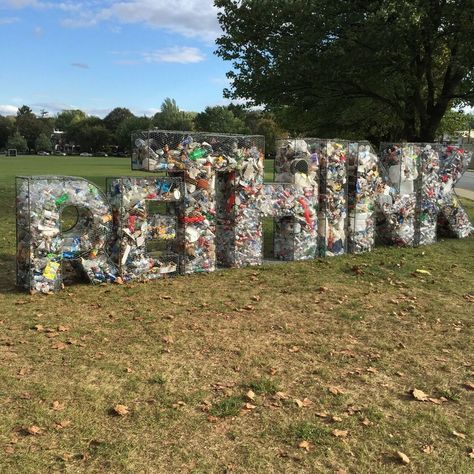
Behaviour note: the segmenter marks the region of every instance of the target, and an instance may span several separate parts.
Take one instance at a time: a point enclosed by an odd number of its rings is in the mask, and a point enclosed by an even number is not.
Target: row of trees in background
[[[37,116],[27,105],[19,108],[16,117],[0,117],[0,149],[16,148],[19,152],[34,151],[54,151],[55,144],[59,143],[58,151],[73,150],[84,152],[126,152],[130,147],[130,138],[133,131],[154,128],[169,130],[209,131],[223,133],[264,134],[268,144],[273,143],[275,138],[286,134],[272,115],[263,111],[250,110],[238,105],[208,107],[201,113],[181,111],[174,99],[166,98],[162,104],[160,111],[152,117],[136,116],[127,108],[117,107],[102,119],[94,116],[87,116],[82,110],[65,110],[53,117],[48,117],[46,111]],[[54,130],[64,132],[53,134]]]
[[[46,111],[36,116],[28,106],[19,107],[16,117],[0,117],[0,150],[14,148],[20,152],[55,151],[125,153],[130,149],[130,138],[133,131],[154,128],[166,130],[212,131],[218,133],[236,133],[265,135],[267,153],[274,154],[275,138],[289,136],[283,125],[287,119],[284,109],[270,113],[262,110],[248,109],[240,105],[235,105],[208,107],[201,113],[181,111],[174,99],[166,98],[159,112],[152,117],[136,116],[127,108],[118,107],[114,109],[103,119],[93,116],[87,116],[82,110],[65,110],[53,117],[48,117]],[[474,129],[474,115],[450,109],[444,116],[438,129],[438,138],[455,134],[460,131]],[[64,133],[53,135],[53,130],[59,130]]]

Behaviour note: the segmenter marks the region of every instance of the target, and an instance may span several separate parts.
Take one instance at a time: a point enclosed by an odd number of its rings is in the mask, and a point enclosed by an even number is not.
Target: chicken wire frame
[[[16,243],[17,247],[16,262],[16,285],[30,292],[55,292],[62,288],[64,262],[72,262],[76,270],[78,269],[77,263],[86,255],[90,255],[97,249],[93,247],[79,251],[66,247],[66,253],[64,242],[67,239],[81,238],[85,233],[77,230],[91,230],[91,224],[94,218],[92,212],[87,208],[78,204],[71,204],[66,201],[56,202],[68,193],[65,193],[55,200],[57,207],[56,227],[57,233],[54,237],[60,240],[61,244],[56,253],[48,252],[41,256],[49,261],[43,269],[43,278],[48,280],[44,275],[50,262],[53,262],[56,268],[55,273],[56,277],[50,286],[48,291],[39,290],[34,287],[33,282],[37,280],[39,286],[41,272],[35,272],[32,263],[35,242],[32,238],[32,214],[31,197],[32,183],[45,182],[57,182],[66,183],[71,181],[84,183],[98,195],[108,209],[108,203],[105,194],[93,183],[87,179],[70,176],[40,175],[36,176],[16,176],[15,181],[16,205]],[[102,243],[100,251],[108,257],[104,247],[112,231],[112,218],[110,214],[110,221],[104,219],[99,232],[93,232],[91,243],[97,243],[98,239],[102,238]],[[62,216],[65,209],[71,207],[76,208],[77,218],[75,224],[63,233],[61,229]],[[99,282],[83,267],[80,272],[87,275],[92,283]],[[20,191],[25,191],[25,182],[27,195],[22,204],[20,197]],[[111,279],[117,278],[112,273],[107,276]],[[48,211],[40,207],[39,211]]]
[[[473,231],[473,227],[470,221],[469,216],[460,203],[455,185],[458,183],[462,176],[468,169],[474,152],[468,152],[460,146],[446,145],[440,145],[440,172],[439,172],[441,184],[440,197],[440,211],[438,215],[437,230],[440,235],[461,238],[468,237]],[[449,181],[449,175],[453,180],[451,191],[446,195],[445,188],[446,184],[444,180]],[[460,159],[456,161],[451,155],[454,150]],[[458,227],[459,219],[464,222]],[[447,208],[450,210],[450,214],[446,215]],[[452,223],[453,215],[456,222]],[[450,154],[452,158],[447,158]]]
[[[304,188],[313,188],[314,197],[318,198],[319,192],[319,157],[317,153],[317,146],[322,140],[318,138],[297,137],[293,138],[276,139],[276,153],[273,171],[275,184],[296,184],[296,174],[301,173],[306,176],[306,183],[297,183]],[[274,224],[273,245],[275,257],[281,260],[295,260],[295,256],[299,260],[315,259],[318,252],[318,240],[316,235],[314,245],[314,251],[308,250],[302,255],[296,255],[296,234],[294,227],[299,225],[295,216],[286,216],[279,218],[274,218]],[[314,210],[316,211],[315,226],[317,233],[319,205],[317,201]],[[291,234],[291,226],[293,226],[293,239],[284,236],[289,226]]]
[[[349,225],[348,202],[347,196],[348,190],[348,167],[349,141],[336,139],[320,139],[315,141],[316,150],[319,160],[319,191],[320,197],[319,204],[318,227],[318,240],[319,256],[321,257],[341,255],[348,252],[348,235]],[[330,203],[336,203],[336,207],[339,207],[341,218],[339,222],[340,231],[344,234],[343,238],[338,240],[342,240],[340,247],[333,248],[333,251],[328,251],[328,242],[330,239],[330,234],[328,235],[328,223],[332,209]],[[340,160],[334,160],[334,165],[339,165],[336,173],[341,176],[342,184],[339,190],[331,190],[331,186],[328,185],[328,176],[328,159],[333,159],[338,154],[334,152],[336,147],[340,155]],[[331,219],[335,224],[337,219]],[[331,224],[329,230],[331,232]]]
[[[153,129],[134,131],[131,135],[131,146],[132,152],[131,169],[152,172],[185,170],[191,166],[199,164],[198,160],[213,157],[218,159],[212,163],[215,170],[226,168],[230,171],[237,166],[239,159],[238,150],[255,146],[264,153],[265,145],[264,135],[227,134],[207,132],[175,131]],[[191,138],[193,143],[205,143],[210,146],[201,146],[194,155],[183,153],[183,148],[189,145]],[[169,148],[170,154],[166,152],[165,145]],[[228,159],[227,164],[224,158]]]
[[[174,217],[175,239],[167,240],[166,251],[158,256],[153,256],[153,252],[149,252],[148,244],[152,239],[147,235],[144,242],[143,259],[147,257],[153,259],[154,266],[157,262],[164,264],[174,263],[177,271],[164,273],[157,272],[153,273],[142,273],[136,276],[136,280],[150,280],[183,273],[181,256],[173,250],[179,248],[180,238],[178,220],[181,214],[180,204],[183,200],[184,186],[182,179],[177,177],[134,177],[120,176],[118,177],[107,177],[106,182],[107,195],[111,203],[114,217],[113,221],[115,241],[111,242],[109,252],[114,258],[121,276],[126,282],[134,279],[127,271],[126,261],[123,263],[123,251],[125,222],[126,217],[130,210],[124,204],[123,182],[130,183],[144,181],[148,183],[154,183],[156,188],[157,183],[167,183],[170,187],[167,193],[178,190],[180,195],[177,199],[173,197],[168,199],[158,194],[154,197],[146,196],[142,207],[137,207],[141,200],[136,203],[132,208],[138,211],[144,210],[146,222],[150,222],[149,208],[148,203],[153,202],[165,203],[167,215]],[[118,185],[120,189],[116,190]]]
[[[375,195],[376,189],[380,180],[378,170],[379,157],[369,141],[350,142],[348,146],[348,154],[347,177],[348,190],[347,194],[348,202],[348,253],[359,253],[372,251],[375,246],[375,219],[376,215],[375,206]],[[361,147],[364,147],[369,154],[373,156],[374,160],[373,167],[374,165],[371,187],[367,182],[366,197],[359,187],[359,180],[368,178],[367,170],[364,174],[360,169]],[[366,212],[362,212],[359,199],[361,195],[372,200],[372,203],[366,204],[367,207]],[[358,216],[367,215],[363,232],[358,229]]]
[[[417,216],[417,202],[416,183],[419,177],[420,159],[423,144],[402,142],[396,143],[383,141],[380,145],[379,165],[385,184],[391,188],[390,198],[392,201],[389,207],[394,212],[383,212],[383,203],[382,209],[378,216],[377,233],[382,242],[402,246],[414,246],[416,238],[415,231]]]

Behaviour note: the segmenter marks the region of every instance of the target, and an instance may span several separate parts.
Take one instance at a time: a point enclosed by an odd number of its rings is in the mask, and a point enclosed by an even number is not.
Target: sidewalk
[[[463,189],[459,188],[455,188],[455,192],[458,196],[474,200],[474,191],[470,190]]]

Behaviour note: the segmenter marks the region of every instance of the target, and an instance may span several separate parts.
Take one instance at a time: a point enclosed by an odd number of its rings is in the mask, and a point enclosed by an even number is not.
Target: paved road
[[[472,191],[474,191],[474,172],[472,169],[471,171],[467,171],[463,176],[459,182],[456,187],[458,189],[464,189]]]

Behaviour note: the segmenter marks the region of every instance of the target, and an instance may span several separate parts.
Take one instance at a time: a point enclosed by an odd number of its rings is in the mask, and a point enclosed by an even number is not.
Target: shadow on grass
[[[18,293],[20,292],[16,286],[16,273],[15,256],[11,254],[4,253],[0,253],[0,293]]]

